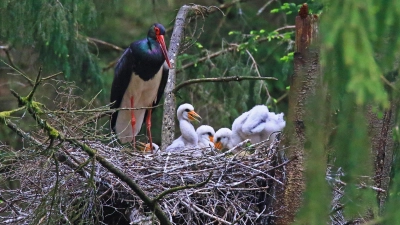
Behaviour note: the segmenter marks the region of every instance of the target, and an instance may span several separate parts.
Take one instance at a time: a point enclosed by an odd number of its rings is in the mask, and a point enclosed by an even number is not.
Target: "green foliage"
[[[278,8],[273,9],[269,12],[274,13],[276,13],[283,12],[287,14],[297,13],[301,6],[302,5],[297,5],[294,3],[284,3]]]
[[[280,58],[280,60],[286,63],[287,62],[291,62],[293,61],[294,53],[295,52],[289,52],[288,54]]]
[[[240,36],[242,42],[239,46],[237,50],[242,54],[246,54],[247,50],[253,53],[254,53],[258,51],[257,47],[260,47],[260,42],[266,41],[270,42],[274,40],[275,41],[280,41],[288,43],[289,42],[294,39],[294,32],[286,32],[282,34],[276,31],[274,31],[267,33],[266,30],[262,29],[260,30],[253,30],[248,34],[243,34],[242,32],[238,31],[231,31],[227,34],[230,35],[236,35],[240,40]]]
[[[369,1],[355,0],[353,1],[330,1],[325,4],[320,29],[322,50],[321,55],[321,60],[324,72],[324,80],[329,92],[329,109],[332,115],[335,111],[337,113],[332,122],[336,125],[335,134],[331,136],[333,150],[331,163],[338,168],[342,168],[345,174],[343,179],[347,184],[343,197],[344,213],[350,219],[365,214],[367,210],[376,211],[376,194],[370,189],[360,190],[357,186],[360,182],[369,185],[373,185],[372,181],[360,177],[373,177],[371,148],[366,119],[367,106],[373,105],[379,111],[389,106],[389,95],[382,77],[393,65],[399,44],[400,36],[392,31],[400,29],[400,6],[398,1]],[[325,101],[323,96],[319,101]],[[390,204],[397,203],[395,199]],[[392,43],[387,40],[394,40]]]
[[[97,87],[101,86],[102,80],[99,75],[99,70],[97,62],[97,57],[90,52],[88,46],[88,42],[84,36],[86,31],[92,29],[96,26],[98,8],[103,2],[94,0],[81,2],[70,0],[53,1],[47,0],[37,0],[33,1],[4,1],[0,8],[0,37],[15,48],[27,51],[32,51],[38,53],[40,63],[44,65],[44,69],[48,71],[63,71],[65,78],[70,79],[89,84],[93,84]]]
[[[394,50],[400,46],[399,39],[392,43],[387,43],[387,38],[392,37],[391,29],[397,30],[400,25],[398,21],[400,14],[399,12],[391,12],[399,6],[399,1],[382,2],[368,1],[335,1],[330,4],[326,14],[322,18],[322,22],[321,31],[325,47],[322,52],[323,56],[323,65],[330,69],[341,71],[340,77],[334,77],[328,76],[326,81],[335,83],[335,86],[344,85],[343,91],[355,94],[357,104],[375,103],[383,107],[388,107],[388,96],[381,78],[384,71],[380,64],[388,66],[394,61]],[[375,54],[381,52],[378,47],[385,43],[386,54],[380,56],[381,60],[376,60]],[[386,10],[386,13],[377,13]],[[335,94],[343,95],[336,91]],[[390,45],[391,50],[388,49]]]

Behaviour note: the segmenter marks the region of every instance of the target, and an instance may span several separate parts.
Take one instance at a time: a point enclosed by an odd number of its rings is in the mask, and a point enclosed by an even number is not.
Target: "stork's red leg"
[[[132,131],[133,139],[133,143],[132,143],[135,149],[135,131],[136,119],[134,113],[134,111],[132,110],[130,110],[131,114],[131,121]],[[131,108],[134,108],[134,98],[132,95],[130,99],[131,103]]]
[[[152,154],[153,152],[152,138],[151,133],[151,116],[152,110],[151,108],[147,110],[147,116],[146,120],[147,132],[149,139],[150,146],[151,152]]]

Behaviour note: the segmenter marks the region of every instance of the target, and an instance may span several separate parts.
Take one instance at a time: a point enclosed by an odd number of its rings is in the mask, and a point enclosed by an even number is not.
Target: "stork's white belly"
[[[156,100],[157,94],[161,80],[162,76],[162,66],[160,69],[152,79],[147,81],[142,80],[138,75],[132,74],[130,82],[121,102],[120,108],[134,108],[147,107],[152,106],[152,103]],[[135,129],[134,133],[132,130],[131,123],[131,110],[120,110],[117,119],[115,129],[121,142],[124,143],[129,142],[133,140],[133,134],[136,136],[139,132],[143,121],[146,109],[142,109],[138,110],[133,110],[136,121]],[[135,105],[131,106],[131,97],[135,98],[134,99],[134,104]]]

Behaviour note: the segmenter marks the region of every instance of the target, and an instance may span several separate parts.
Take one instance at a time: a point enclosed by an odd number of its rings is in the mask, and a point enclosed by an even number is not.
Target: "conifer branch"
[[[180,89],[186,86],[197,83],[212,82],[227,82],[234,81],[253,80],[277,80],[277,78],[271,77],[263,77],[245,76],[234,76],[230,77],[226,77],[210,78],[205,78],[193,79],[185,81],[181,83],[174,88],[172,92],[176,94]]]

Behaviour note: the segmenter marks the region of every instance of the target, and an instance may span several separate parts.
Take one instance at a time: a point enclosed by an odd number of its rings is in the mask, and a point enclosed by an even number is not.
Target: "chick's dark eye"
[[[213,136],[212,135],[209,131],[208,134],[209,136]]]
[[[220,142],[221,140],[221,138],[217,138],[217,142]]]
[[[190,110],[189,109],[185,109],[186,112],[190,112]]]

